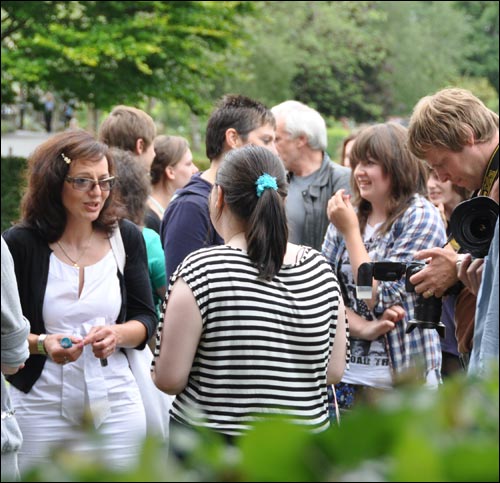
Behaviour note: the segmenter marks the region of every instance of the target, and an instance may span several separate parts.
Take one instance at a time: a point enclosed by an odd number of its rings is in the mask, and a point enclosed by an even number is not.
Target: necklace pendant
[[[77,263],[73,263],[73,266],[76,268],[80,268],[78,264]]]

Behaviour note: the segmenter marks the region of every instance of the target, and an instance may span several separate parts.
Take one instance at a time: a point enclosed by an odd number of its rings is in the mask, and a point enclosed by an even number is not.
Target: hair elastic
[[[255,184],[257,185],[256,191],[257,197],[260,198],[265,189],[272,189],[276,191],[279,189],[277,184],[276,177],[273,177],[266,173],[263,173],[257,180]]]

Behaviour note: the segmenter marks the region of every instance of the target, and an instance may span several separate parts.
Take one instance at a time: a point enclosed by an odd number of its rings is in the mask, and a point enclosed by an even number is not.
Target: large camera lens
[[[483,196],[479,196],[458,204],[452,213],[450,220],[450,228],[454,238],[463,250],[468,253],[471,253],[473,257],[482,258],[487,255],[494,231],[498,214],[498,204],[490,198]]]
[[[409,333],[413,330],[418,327],[422,329],[436,329],[441,338],[445,336],[445,325],[441,322],[442,304],[441,299],[434,296],[424,299],[422,295],[418,295],[416,301],[414,311],[414,318],[408,322],[406,333]]]

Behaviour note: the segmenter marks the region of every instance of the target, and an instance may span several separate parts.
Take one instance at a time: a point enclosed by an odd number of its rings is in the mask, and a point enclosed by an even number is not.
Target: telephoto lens
[[[461,248],[461,252],[469,253],[475,258],[484,258],[488,253],[498,216],[499,209],[498,205],[493,199],[483,196],[479,196],[462,202],[457,205],[450,218],[450,227],[452,235]]]

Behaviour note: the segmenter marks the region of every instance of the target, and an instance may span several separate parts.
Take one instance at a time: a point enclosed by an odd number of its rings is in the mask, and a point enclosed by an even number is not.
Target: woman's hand
[[[82,354],[84,347],[84,343],[81,336],[73,335],[68,336],[67,334],[48,334],[44,342],[45,351],[47,352],[48,357],[58,364],[64,364],[76,361]],[[63,348],[60,341],[64,338],[69,338],[73,345],[69,348]]]
[[[117,325],[106,325],[104,326],[96,326],[92,327],[84,339],[83,343],[86,345],[91,344],[94,356],[99,359],[105,359],[114,353],[118,345],[118,337],[115,329]]]
[[[354,232],[356,233],[360,231],[358,218],[350,200],[351,195],[345,193],[345,189],[340,189],[329,200],[327,208],[327,215],[331,223],[333,223],[339,232],[345,235],[347,233]]]
[[[380,318],[372,321],[369,321],[358,315],[350,309],[347,309],[349,324],[350,335],[360,339],[372,341],[389,332],[395,328],[396,323],[403,319],[406,313],[404,309],[401,306],[395,305],[386,309]]]

